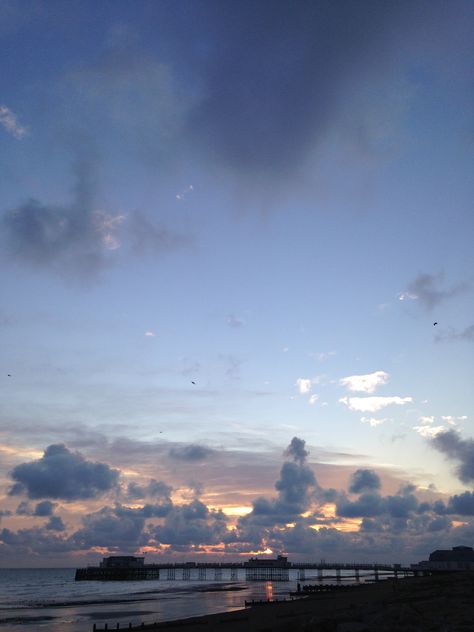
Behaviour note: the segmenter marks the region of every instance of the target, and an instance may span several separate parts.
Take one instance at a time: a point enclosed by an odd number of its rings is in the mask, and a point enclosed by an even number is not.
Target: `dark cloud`
[[[451,523],[450,519],[444,516],[439,517],[435,518],[429,522],[427,527],[429,531],[434,532],[447,530],[451,527]]]
[[[408,285],[408,294],[417,300],[427,309],[431,310],[442,302],[461,293],[467,289],[467,284],[460,284],[445,288],[440,287],[443,280],[442,275],[433,275],[426,273],[421,273]]]
[[[128,517],[136,516],[144,519],[156,517],[160,518],[167,516],[173,507],[173,502],[169,499],[164,499],[161,503],[151,504],[145,504],[144,506],[132,508],[121,505],[117,505],[114,510],[117,517],[123,516]]]
[[[42,527],[35,527],[30,529],[21,529],[14,532],[9,529],[3,529],[0,533],[0,542],[6,546],[6,551],[11,554],[17,559],[19,555],[26,559],[30,560],[40,555],[61,554],[67,553],[72,551],[76,548],[73,542],[66,538],[60,536],[54,535],[48,530]]]
[[[274,485],[278,493],[277,498],[269,499],[262,497],[254,499],[252,512],[240,519],[239,524],[246,529],[253,524],[266,525],[289,523],[306,510],[317,495],[322,491],[316,480],[314,473],[311,468],[305,464],[305,460],[309,453],[305,448],[305,441],[294,436],[283,455],[293,459],[293,461],[288,461],[283,464],[280,471],[280,477]]]
[[[56,504],[48,500],[37,503],[33,515],[42,517],[47,516],[51,516],[53,515]]]
[[[410,21],[417,17],[407,2],[317,3],[306,0],[297,3],[242,0],[238,3],[213,1],[200,5],[188,5],[189,13],[180,26],[192,36],[186,38],[186,47],[179,51],[191,68],[201,89],[201,98],[188,115],[186,134],[218,160],[238,172],[272,178],[286,177],[298,167],[337,119],[348,88],[358,77],[372,73],[377,74],[388,62],[391,37],[402,20],[406,36]],[[208,42],[209,54],[202,54],[202,39]]]
[[[411,513],[416,511],[418,507],[418,501],[414,495],[410,494],[403,495],[388,496],[385,500],[387,513],[395,518],[407,518]]]
[[[460,462],[460,465],[456,468],[456,472],[460,480],[465,483],[469,483],[474,481],[474,441],[471,439],[462,439],[460,435],[454,430],[438,433],[431,441],[431,445],[450,459]]]
[[[109,550],[134,551],[142,542],[142,536],[145,522],[145,518],[137,512],[108,507],[104,507],[98,511],[85,516],[82,520],[84,526],[72,535],[71,539],[75,544],[77,548],[86,549],[93,547],[104,547]]]
[[[358,469],[351,477],[349,488],[350,493],[358,494],[365,491],[380,489],[381,485],[379,476],[373,470],[363,469]]]
[[[46,523],[45,528],[47,530],[60,532],[64,532],[66,529],[66,527],[64,523],[61,518],[62,517],[56,516],[51,516],[48,522]]]
[[[21,515],[43,517],[47,517],[53,515],[56,504],[49,501],[42,501],[36,504],[35,508],[33,509],[28,501],[21,501],[17,507],[16,512],[17,515]]]
[[[75,166],[75,174],[76,184],[74,188],[73,203],[69,206],[60,206],[46,205],[36,200],[32,199],[6,213],[3,218],[6,241],[6,246],[11,255],[34,266],[53,266],[61,271],[65,267],[74,269],[80,273],[96,271],[102,264],[104,253],[101,242],[103,238],[94,223],[94,218],[92,202],[95,190],[93,158],[79,160]]]
[[[16,515],[32,515],[32,509],[28,501],[23,501],[21,502],[20,502],[16,509]]]
[[[193,163],[193,171],[210,161],[235,173],[265,184],[286,182],[334,129],[341,135],[349,129],[358,144],[370,146],[371,135],[380,136],[380,126],[390,118],[391,100],[380,96],[387,76],[399,84],[402,64],[431,49],[432,40],[445,42],[443,53],[462,40],[458,30],[453,38],[462,10],[446,8],[442,1],[424,2],[367,0],[363,2],[263,1],[242,0],[238,2],[214,0],[199,2],[187,0],[177,3],[155,3],[146,11],[146,22],[130,22],[130,28],[117,37],[110,37],[91,63],[70,69],[65,88],[63,81],[57,86],[60,118],[72,127],[97,130],[97,136],[108,139],[109,147],[117,152],[117,142],[122,142],[128,155],[136,153],[168,175],[178,173],[187,160]],[[366,104],[368,85],[371,107],[376,99],[383,116],[374,116]]]
[[[381,515],[384,511],[384,503],[382,498],[378,493],[370,494],[362,494],[357,500],[353,502],[344,497],[339,499],[336,506],[336,515],[343,517],[371,517]]]
[[[16,466],[11,473],[11,478],[16,482],[9,490],[10,495],[25,493],[30,499],[51,498],[62,499],[68,501],[95,498],[113,489],[117,485],[119,473],[105,464],[89,461],[76,452],[71,452],[64,444],[53,444],[46,449],[41,459]]]
[[[313,471],[308,467],[300,463],[287,462],[283,464],[280,474],[280,479],[274,484],[279,493],[279,499],[284,505],[294,507],[295,509],[300,508],[303,512],[309,502],[309,491],[317,485]]]
[[[366,493],[361,495],[354,503],[342,495],[338,500],[336,504],[336,515],[349,518],[356,517],[369,517],[381,516],[385,514],[395,519],[403,519],[407,518],[418,509],[418,501],[413,494],[398,495],[383,497],[377,493]]]
[[[162,498],[169,500],[173,488],[162,481],[157,481],[152,478],[146,486],[142,486],[132,482],[128,485],[127,492],[128,498],[141,499],[148,497]]]
[[[292,439],[289,446],[284,450],[284,456],[292,459],[301,465],[303,464],[309,454],[309,451],[305,449],[306,441],[295,436]]]
[[[123,214],[99,210],[95,204],[96,159],[90,156],[77,162],[75,169],[75,184],[72,203],[68,205],[50,205],[31,199],[5,213],[1,219],[6,251],[17,260],[35,266],[50,268],[63,275],[71,275],[82,278],[93,278],[117,257],[123,246],[130,252],[138,255],[149,254],[157,255],[180,247],[187,241],[139,211]]]
[[[195,444],[192,444],[180,447],[174,447],[169,450],[169,456],[173,459],[188,461],[198,461],[206,459],[214,455],[215,451],[208,447]]]
[[[474,516],[474,492],[465,491],[464,493],[450,497],[446,508],[446,512],[452,514],[467,516]]]
[[[173,507],[166,517],[163,524],[152,528],[151,531],[158,542],[175,546],[183,545],[218,544],[223,541],[227,533],[227,519],[222,511],[209,510],[206,505],[196,498],[191,503]]]
[[[408,483],[401,486],[398,492],[398,494],[405,495],[413,494],[416,490],[417,489],[416,485],[409,483]]]

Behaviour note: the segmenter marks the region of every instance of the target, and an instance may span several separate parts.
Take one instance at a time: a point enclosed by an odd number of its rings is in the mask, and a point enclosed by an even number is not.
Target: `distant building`
[[[144,566],[144,557],[122,556],[110,556],[104,558],[100,564],[100,568],[115,568],[119,569],[140,568]]]
[[[277,559],[273,558],[251,558],[246,562],[244,564],[245,567],[254,568],[288,568],[292,565],[285,556],[278,555]]]
[[[474,551],[472,547],[466,546],[458,546],[448,550],[437,550],[431,553],[428,561],[423,561],[411,566],[415,570],[428,570],[451,571],[455,571],[474,570]]]
[[[271,580],[276,581],[289,581],[289,570],[292,564],[288,561],[287,557],[279,555],[277,558],[251,558],[243,565],[245,568],[247,581],[267,581]]]

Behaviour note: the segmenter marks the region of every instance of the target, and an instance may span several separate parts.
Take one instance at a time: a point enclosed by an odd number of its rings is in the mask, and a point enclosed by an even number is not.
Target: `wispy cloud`
[[[447,429],[443,426],[419,425],[421,426],[414,426],[414,430],[424,438],[433,438]]]
[[[332,351],[322,352],[312,352],[308,355],[315,358],[320,362],[324,362],[330,358],[336,355],[338,353],[334,350],[330,350]]]
[[[90,278],[96,277],[103,268],[115,260],[117,250],[121,250],[122,241],[126,242],[128,252],[140,256],[148,254],[156,256],[179,247],[184,243],[183,239],[141,212],[136,211],[127,215],[120,213],[112,213],[94,208],[95,186],[95,160],[89,156],[78,161],[75,168],[75,180],[74,195],[70,204],[54,206],[31,199],[5,213],[1,219],[4,229],[5,248],[19,261],[55,270],[62,275]]]
[[[312,384],[311,379],[307,378],[298,378],[296,381],[296,385],[300,394],[306,394],[310,392]]]
[[[399,300],[418,300],[426,309],[431,310],[445,300],[455,296],[467,289],[467,284],[463,283],[443,288],[442,286],[443,278],[443,274],[435,275],[427,273],[420,273],[413,281],[409,283],[407,290],[403,292],[399,295]]]
[[[398,297],[400,301],[413,300],[417,300],[418,298],[419,297],[415,294],[408,292],[401,292]]]
[[[388,420],[388,418],[384,418],[366,417],[361,417],[361,422],[366,423],[367,423],[372,427],[376,427],[383,424],[384,423]]]
[[[188,185],[188,186],[183,189],[183,190],[176,194],[176,199],[180,201],[184,200],[186,196],[190,194],[194,189],[193,185]]]
[[[468,417],[464,415],[462,416],[457,416],[447,415],[440,418],[451,426],[457,426],[457,422],[460,421],[466,421]]]
[[[245,323],[245,321],[240,317],[234,314],[228,314],[226,318],[226,322],[229,327],[234,328],[238,328],[242,327]]]
[[[435,340],[437,342],[462,341],[474,342],[474,324],[462,330],[449,329],[447,332],[442,332],[436,335]]]
[[[314,377],[312,378],[298,378],[295,383],[299,393],[302,395],[310,394],[313,385],[319,384],[320,380],[320,377]],[[315,402],[310,402],[313,403]]]
[[[115,250],[120,247],[121,243],[118,234],[119,227],[125,219],[125,215],[119,214],[114,215],[101,210],[99,210],[94,212],[93,217],[93,222],[97,231],[101,238],[103,246],[107,250]]]
[[[20,140],[28,133],[28,129],[19,124],[17,117],[8,107],[4,105],[0,105],[0,123],[6,131],[16,138]]]
[[[412,397],[386,396],[388,397],[377,396],[372,397],[344,397],[339,399],[340,402],[347,406],[350,410],[361,412],[376,412],[390,405],[403,405],[412,402]]]
[[[359,392],[373,393],[378,386],[386,384],[389,379],[389,374],[384,371],[376,371],[369,374],[348,376],[340,380],[340,384],[347,387],[350,391]]]
[[[428,425],[433,423],[435,418],[434,416],[420,416],[419,418],[419,422],[423,425]]]

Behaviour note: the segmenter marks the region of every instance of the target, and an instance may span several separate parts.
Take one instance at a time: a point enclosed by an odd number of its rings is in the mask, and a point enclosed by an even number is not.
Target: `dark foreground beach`
[[[307,632],[384,632],[393,631],[416,632],[474,632],[474,572],[459,572],[433,576],[392,580],[356,586],[346,591],[317,594],[284,602],[257,604],[239,611],[147,625],[131,629],[138,630],[174,630],[186,632],[248,632],[298,631]]]

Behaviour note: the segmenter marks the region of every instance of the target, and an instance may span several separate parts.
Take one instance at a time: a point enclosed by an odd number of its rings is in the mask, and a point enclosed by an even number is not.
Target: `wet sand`
[[[132,630],[173,630],[185,632],[271,632],[275,631],[304,632],[474,632],[474,572],[459,572],[424,577],[382,581],[374,584],[359,585],[350,590],[311,595],[300,599],[275,603],[266,603],[231,612],[153,624],[132,628]],[[121,630],[129,627],[121,625]]]

